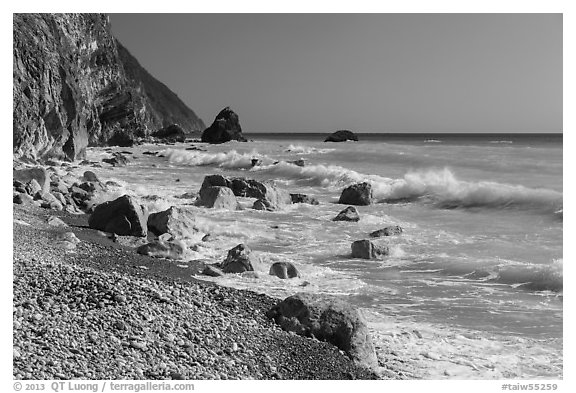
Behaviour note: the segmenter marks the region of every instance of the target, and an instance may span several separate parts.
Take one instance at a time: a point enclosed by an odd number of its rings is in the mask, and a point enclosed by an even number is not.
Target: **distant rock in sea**
[[[344,142],[348,140],[357,141],[358,141],[358,137],[352,132],[348,130],[340,130],[331,134],[326,138],[324,142]]]
[[[246,138],[242,134],[242,130],[239,121],[238,115],[228,107],[227,107],[219,112],[211,126],[206,129],[202,134],[201,141],[214,144],[224,143],[233,140],[247,142]]]

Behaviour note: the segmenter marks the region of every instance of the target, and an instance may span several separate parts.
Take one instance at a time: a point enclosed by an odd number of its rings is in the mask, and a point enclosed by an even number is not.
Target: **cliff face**
[[[185,111],[180,108],[185,105],[163,85],[143,70],[124,48],[120,48],[111,33],[108,17],[100,14],[13,14],[13,152],[15,158],[27,157],[36,159],[50,157],[76,159],[84,157],[86,145],[103,145],[109,143],[128,143],[136,137],[144,137],[169,122],[202,126],[198,127],[182,127],[188,131],[204,127],[202,122],[191,110]],[[170,111],[171,102],[165,102],[166,97],[177,100],[176,111]],[[132,58],[124,65],[122,60]],[[164,89],[156,88],[160,84]],[[146,78],[138,79],[145,74]]]

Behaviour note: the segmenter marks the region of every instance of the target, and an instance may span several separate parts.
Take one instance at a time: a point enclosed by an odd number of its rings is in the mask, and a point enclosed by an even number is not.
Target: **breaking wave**
[[[325,148],[326,149],[321,149],[303,145],[294,145],[290,144],[286,149],[285,151],[287,152],[299,154],[313,154],[311,153],[323,154],[335,151],[335,149]]]
[[[230,169],[248,169],[253,166],[252,159],[261,159],[265,157],[261,155],[255,150],[249,153],[238,153],[235,149],[227,152],[211,153],[192,151],[188,151],[173,149],[168,149],[162,152],[167,158],[170,163],[182,164],[194,166],[213,166]]]
[[[548,265],[512,265],[501,269],[498,273],[494,281],[501,283],[509,284],[515,287],[535,291],[542,291],[563,292],[563,259],[557,259]]]
[[[562,193],[554,190],[529,188],[524,186],[485,181],[473,182],[458,180],[449,169],[408,172],[402,179],[393,179],[375,175],[368,175],[335,165],[314,165],[302,167],[283,162],[274,165],[264,166],[255,169],[266,172],[270,176],[288,179],[300,184],[336,188],[363,181],[369,182],[373,187],[374,197],[384,202],[407,201],[419,201],[427,203],[431,203],[443,208],[469,208],[478,207],[499,208],[516,207],[546,211],[558,215],[558,211],[562,209],[563,199]]]

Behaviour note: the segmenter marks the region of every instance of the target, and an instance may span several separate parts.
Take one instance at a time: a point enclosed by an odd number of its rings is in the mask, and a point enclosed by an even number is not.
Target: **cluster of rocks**
[[[362,206],[371,205],[374,201],[373,192],[371,184],[366,182],[362,182],[347,187],[342,192],[338,203],[345,204]],[[390,251],[388,247],[376,245],[368,239],[362,239],[353,242],[351,245],[351,254],[353,258],[372,259],[379,259],[388,255]],[[357,222],[361,219],[358,211],[354,206],[348,206],[332,219],[335,221],[340,221]],[[404,230],[398,225],[393,225],[374,231],[368,235],[372,238],[376,238],[386,236],[400,235]]]
[[[92,171],[86,171],[80,181],[71,173],[74,168],[66,164],[63,168],[57,168],[52,166],[47,169],[41,166],[13,169],[13,202],[17,204],[33,204],[41,207],[60,211],[64,209],[68,212],[77,214],[91,211],[93,204],[92,200],[96,193],[106,191],[107,188]]]
[[[265,181],[261,182],[256,180],[243,178],[228,178],[221,175],[210,175],[205,177],[201,186],[196,204],[200,206],[233,210],[238,210],[242,208],[235,197],[247,197],[256,199],[252,207],[253,209],[271,211],[279,210],[284,206],[293,203],[304,203],[317,204],[318,202],[314,199],[302,194],[291,194],[277,187],[273,181]]]

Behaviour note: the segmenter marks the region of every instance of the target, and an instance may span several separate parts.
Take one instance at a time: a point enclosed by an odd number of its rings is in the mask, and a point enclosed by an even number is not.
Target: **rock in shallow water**
[[[373,259],[378,259],[389,254],[389,249],[386,247],[381,247],[374,244],[368,240],[359,240],[352,243],[351,247],[352,253],[352,258]]]
[[[398,235],[402,233],[403,231],[402,227],[398,226],[399,225],[395,225],[393,226],[389,226],[382,229],[380,229],[370,233],[370,237],[378,237],[387,236]]]
[[[197,205],[216,209],[239,210],[240,206],[231,189],[227,187],[219,186],[202,188],[199,193],[199,197],[196,203]]]
[[[228,107],[226,107],[219,112],[211,126],[204,130],[201,137],[202,142],[207,142],[213,144],[225,143],[232,140],[236,140],[246,142],[246,140],[242,134],[242,130],[239,121],[238,115]]]
[[[248,247],[243,244],[240,244],[228,251],[226,259],[221,263],[221,268],[224,273],[241,273],[247,271],[253,271],[254,269],[250,257],[251,251]]]
[[[276,262],[272,264],[272,265],[268,274],[276,276],[282,279],[287,279],[291,278],[300,277],[300,273],[296,268],[291,262]]]
[[[373,201],[372,185],[364,181],[363,183],[358,183],[345,188],[342,192],[338,203],[342,204],[355,205],[370,205]]]
[[[343,210],[334,218],[333,217],[333,221],[346,221],[357,222],[361,219],[360,218],[359,214],[356,208],[352,206],[349,206]]]
[[[196,226],[196,217],[192,212],[181,207],[172,206],[168,210],[150,214],[147,221],[148,229],[156,235],[159,236],[163,234],[170,234],[177,239],[196,239],[200,240],[205,234],[201,232]]]

